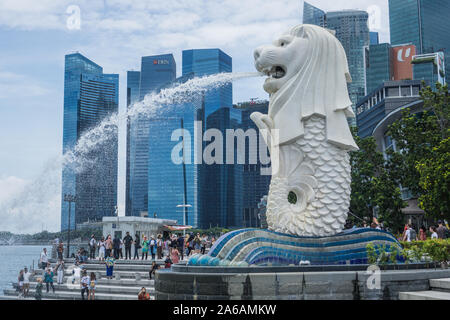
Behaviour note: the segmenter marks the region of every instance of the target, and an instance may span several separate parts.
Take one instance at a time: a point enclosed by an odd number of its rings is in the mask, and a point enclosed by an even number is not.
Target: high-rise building
[[[103,140],[90,150],[83,150],[83,158],[79,160],[82,166],[74,169],[69,163],[63,167],[62,178],[61,230],[67,230],[69,226],[69,204],[64,201],[64,195],[68,194],[76,196],[76,202],[71,205],[70,229],[74,229],[76,225],[88,221],[99,221],[102,217],[114,215],[116,210],[117,200],[118,142],[117,126],[110,124]],[[82,135],[96,126],[109,115],[118,111],[118,96],[119,76],[115,74],[104,74],[101,67],[79,53],[65,55],[64,100],[63,153],[65,154],[74,148]]]
[[[132,182],[131,178],[134,174],[131,174],[130,157],[131,150],[130,137],[130,130],[131,128],[130,123],[130,119],[127,119],[127,126],[126,149],[126,185],[125,206],[126,216],[131,216],[131,186]],[[131,108],[135,102],[139,101],[140,89],[140,71],[127,71],[127,111]]]
[[[414,79],[419,80],[423,80],[434,89],[437,82],[443,85],[446,83],[445,64],[445,56],[443,52],[439,52],[435,53],[419,55],[415,55],[412,60],[413,67]]]
[[[326,27],[326,13],[322,10],[312,5],[305,1],[304,0],[303,15],[303,23],[306,24],[310,24],[317,25],[322,27]]]
[[[450,38],[447,33],[450,28],[450,1],[446,0],[389,0],[390,37],[392,45],[411,43],[415,45],[417,49],[417,54],[426,54],[444,51],[446,60],[449,61],[450,57]],[[447,75],[450,71],[450,64],[447,64],[446,69]]]
[[[365,79],[364,56],[364,48],[370,44],[370,38],[368,26],[368,12],[359,10],[346,10],[329,12],[325,12],[305,2],[304,4],[303,23],[314,24],[336,31],[336,37],[341,43],[346,52],[350,73],[352,78],[352,82],[348,84],[348,92],[354,108],[358,100],[365,96]]]
[[[207,228],[211,226],[228,226],[228,215],[232,210],[232,204],[230,199],[234,193],[234,182],[233,182],[235,172],[229,165],[223,164],[207,164],[203,163],[197,167],[197,179],[198,183],[197,192],[197,210],[193,209],[198,215],[193,220],[198,222],[198,226]],[[232,84],[230,83],[215,89],[212,89],[204,94],[202,108],[201,117],[197,116],[197,120],[202,120],[203,133],[208,129],[214,128],[220,131],[225,138],[226,129],[233,129],[233,123],[239,122],[239,115],[232,107]],[[198,77],[226,72],[232,72],[232,58],[219,49],[192,49],[182,51],[182,72],[183,76],[189,74]],[[207,145],[203,142],[203,147]],[[212,187],[215,182],[216,186]]]
[[[379,44],[379,33],[377,32],[371,32],[369,33],[370,35],[370,45],[375,45]]]
[[[140,216],[148,211],[148,188],[149,136],[150,136],[149,127],[150,121],[148,117],[140,114],[129,119],[129,138],[127,139],[129,143],[129,161],[127,161],[129,177],[126,179],[129,184],[126,188],[128,200],[126,202],[126,215]],[[141,62],[141,69],[140,73],[129,73],[128,83],[130,87],[129,95],[127,100],[131,103],[144,99],[147,94],[158,91],[158,88],[165,84],[173,81],[176,77],[176,65],[172,54],[159,55],[142,57]],[[139,77],[139,86],[137,83],[137,77]],[[137,88],[139,88],[139,95],[137,89]]]
[[[237,167],[240,176],[239,181],[239,185],[236,187],[238,200],[241,204],[237,207],[241,211],[235,211],[233,219],[233,226],[246,227],[257,227],[261,226],[260,209],[258,206],[262,197],[267,196],[271,179],[269,168],[270,164],[262,163],[261,154],[265,152],[268,158],[268,153],[266,144],[262,141],[263,137],[259,134],[259,130],[254,122],[250,118],[251,113],[255,112],[259,112],[264,114],[268,114],[268,101],[251,101],[237,104],[233,107],[240,111],[242,120],[238,127],[246,132],[250,130],[256,133],[257,140],[255,142],[256,146],[250,146],[250,138],[246,144],[245,155],[246,163]],[[256,163],[250,163],[250,158],[257,159]],[[262,171],[265,167],[266,171]]]
[[[386,81],[391,80],[392,76],[391,67],[392,62],[391,51],[391,46],[387,43],[382,43],[384,44],[371,45],[365,48],[365,59],[366,81],[366,94],[368,94],[377,88],[382,82]]]

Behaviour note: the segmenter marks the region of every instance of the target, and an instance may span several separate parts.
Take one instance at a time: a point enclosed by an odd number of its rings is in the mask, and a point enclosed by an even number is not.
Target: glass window
[[[390,97],[398,97],[399,95],[399,91],[398,87],[388,87],[387,90],[387,96]]]
[[[411,90],[409,86],[402,86],[401,89],[401,96],[403,97],[412,95],[411,94]]]
[[[413,86],[412,89],[412,95],[415,96],[419,96],[420,92],[420,86]]]

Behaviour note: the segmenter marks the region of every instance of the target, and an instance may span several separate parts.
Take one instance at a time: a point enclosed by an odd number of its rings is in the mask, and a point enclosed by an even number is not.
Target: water
[[[20,270],[24,268],[25,266],[29,268],[32,266],[34,259],[34,268],[37,269],[39,260],[40,254],[44,246],[0,246],[0,294],[3,294],[3,290],[7,288],[12,288],[11,282],[17,282],[17,278]],[[51,248],[47,246],[47,251]]]
[[[103,120],[100,124],[84,133],[73,148],[61,156],[54,157],[48,161],[39,175],[19,192],[12,195],[0,204],[0,222],[10,230],[26,230],[31,226],[39,228],[43,221],[55,222],[58,217],[54,214],[60,210],[61,192],[61,177],[62,167],[69,168],[75,172],[82,172],[94,161],[92,156],[101,147],[108,148],[108,142],[111,137],[116,134],[120,123],[136,116],[154,117],[169,105],[197,100],[207,91],[227,85],[234,80],[253,77],[263,75],[259,73],[223,73],[190,79],[184,83],[162,90],[158,93],[151,93],[145,96],[143,101],[137,102],[124,113],[115,113]]]

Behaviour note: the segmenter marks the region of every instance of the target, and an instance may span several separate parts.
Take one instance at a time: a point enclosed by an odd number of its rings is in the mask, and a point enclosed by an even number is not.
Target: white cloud
[[[20,74],[4,71],[0,71],[0,98],[7,98],[13,96],[26,97],[30,97],[43,96],[51,93],[51,90],[41,85],[38,80],[32,78],[28,76]]]

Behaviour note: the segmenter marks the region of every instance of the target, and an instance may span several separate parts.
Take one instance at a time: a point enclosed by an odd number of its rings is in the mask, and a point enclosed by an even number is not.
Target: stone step
[[[450,292],[450,278],[446,278],[442,279],[430,279],[430,286],[432,290],[438,290],[448,292]]]
[[[117,285],[128,286],[153,287],[154,285],[154,280],[149,280],[148,277],[148,273],[146,273],[144,277],[137,281],[134,277],[132,278],[122,278],[119,280],[115,279],[111,279],[103,278],[97,279],[97,283],[99,284],[106,285]],[[36,283],[37,281],[37,277],[39,276],[32,276],[34,277],[30,277],[30,281]],[[67,275],[63,277],[63,281],[67,281],[67,277],[71,275]],[[54,277],[54,283],[58,282],[57,281],[57,277]]]
[[[53,294],[51,290],[48,294],[44,289],[42,293],[42,298],[46,298],[62,300],[81,300],[81,294],[80,290],[74,291],[57,291]],[[102,293],[97,293],[96,291],[95,298],[97,300],[137,300],[137,293],[133,294],[124,294]],[[13,289],[5,289],[4,294],[8,296],[16,296],[17,298],[18,293]],[[30,295],[34,297],[35,290],[30,288]],[[149,295],[153,301],[155,299],[154,295]],[[85,299],[87,299],[87,295],[85,295]]]
[[[96,293],[106,293],[129,294],[138,294],[138,293],[142,287],[146,287],[147,291],[154,294],[154,287],[151,286],[147,287],[144,285],[127,286],[117,285],[111,285],[97,284],[96,289]],[[78,284],[66,283],[60,284],[54,283],[55,291],[73,291],[80,292],[81,288],[79,282]],[[30,290],[35,288],[38,282],[30,282]],[[46,287],[44,283],[43,291],[46,291]],[[17,285],[13,285],[14,288]],[[50,289],[51,292],[51,286]]]
[[[407,292],[399,292],[399,300],[450,300],[450,293],[448,292],[437,291],[429,290],[429,291]]]
[[[113,276],[114,278],[117,274],[122,278],[132,279],[136,279],[136,274],[140,275],[141,279],[145,279],[149,280],[149,270],[147,271],[126,271],[116,270],[114,267]],[[89,276],[89,272],[98,272],[102,278],[106,277],[106,270],[102,269],[96,270],[91,270],[87,269],[88,274]],[[72,273],[70,272],[66,269],[64,275],[64,277],[72,276]],[[35,277],[40,276],[38,277],[43,277],[43,272],[37,272]],[[55,283],[57,278],[57,277],[56,274],[53,279]]]
[[[24,297],[20,297],[17,295],[0,295],[0,300],[35,300],[35,298],[30,296],[25,298]],[[44,298],[41,300],[56,300],[54,299]]]

